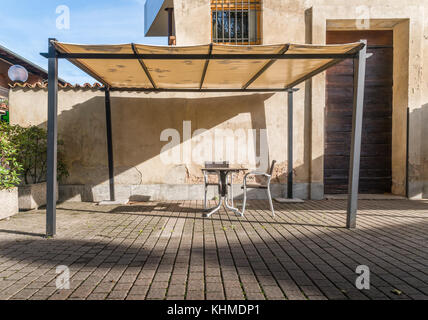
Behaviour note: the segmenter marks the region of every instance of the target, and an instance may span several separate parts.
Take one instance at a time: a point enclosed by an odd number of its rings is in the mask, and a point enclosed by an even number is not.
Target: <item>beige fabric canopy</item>
[[[134,44],[110,45],[82,45],[62,43],[54,41],[57,52],[102,83],[110,88],[123,89],[145,89],[149,90],[158,89],[224,89],[237,90],[282,89],[291,88],[314,75],[341,61],[345,58],[339,55],[351,55],[356,53],[364,46],[361,42],[337,45],[312,45],[286,44],[255,46],[237,46],[213,44],[196,46],[179,47],[173,46],[154,46]],[[159,60],[149,56],[153,55],[160,56]],[[73,58],[79,54],[79,58]]]

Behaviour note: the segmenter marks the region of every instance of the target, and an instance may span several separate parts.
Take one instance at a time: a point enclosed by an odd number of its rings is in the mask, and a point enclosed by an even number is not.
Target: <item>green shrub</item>
[[[46,130],[35,126],[25,128],[18,126],[13,126],[6,124],[1,124],[0,131],[6,133],[16,150],[16,160],[22,167],[22,171],[21,176],[24,184],[32,184],[44,182],[46,181],[47,164],[47,134]],[[57,172],[58,180],[61,180],[69,175],[67,167],[64,160],[63,145],[63,140],[58,140]]]
[[[0,131],[0,190],[5,190],[10,189],[17,186],[22,181],[19,177],[20,172],[22,171],[22,167],[17,160],[17,150],[5,132]]]

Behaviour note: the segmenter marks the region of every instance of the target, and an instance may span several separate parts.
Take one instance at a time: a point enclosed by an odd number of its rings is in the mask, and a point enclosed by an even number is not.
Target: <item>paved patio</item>
[[[125,206],[98,206],[86,203],[66,203],[58,206],[58,236],[54,239],[44,239],[45,210],[21,213],[8,221],[0,221],[0,299],[251,299],[428,299],[428,201],[384,200],[361,200],[357,231],[344,229],[346,201],[340,200],[324,201],[308,201],[302,204],[275,204],[278,216],[273,220],[266,201],[251,201],[246,217],[241,219],[223,211],[209,219],[204,219],[201,214],[202,202],[193,201],[158,203],[141,203]],[[355,286],[356,275],[355,270],[358,265],[368,265],[371,271],[371,290],[358,290]],[[71,278],[71,290],[56,290],[56,268],[59,264],[69,266]]]

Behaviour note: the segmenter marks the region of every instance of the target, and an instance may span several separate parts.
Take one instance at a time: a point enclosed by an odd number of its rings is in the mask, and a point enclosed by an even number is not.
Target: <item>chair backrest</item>
[[[271,165],[267,173],[270,175],[272,175],[274,170],[275,165],[277,161],[275,160],[273,160]]]
[[[205,168],[209,169],[212,168],[229,168],[230,164],[229,165],[229,161],[221,161],[219,162],[205,162]]]

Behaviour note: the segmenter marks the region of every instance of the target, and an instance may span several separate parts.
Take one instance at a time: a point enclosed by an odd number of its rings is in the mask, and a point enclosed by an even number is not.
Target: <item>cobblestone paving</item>
[[[202,202],[190,201],[181,202],[143,203],[125,206],[99,206],[87,203],[69,203],[57,205],[58,236],[54,239],[44,239],[45,214],[43,210],[21,213],[7,221],[0,221],[0,299],[188,299],[238,300],[243,299],[297,299],[301,300],[338,299],[428,299],[428,201],[390,200],[360,201],[357,230],[344,229],[346,202],[341,200],[326,201],[308,201],[302,204],[275,204],[278,216],[273,220],[265,201],[252,201],[244,219],[223,211],[209,219],[201,218]],[[357,265],[368,265],[371,272],[370,290],[358,290],[355,286]],[[62,264],[70,268],[71,286],[69,290],[56,290],[56,268]]]

